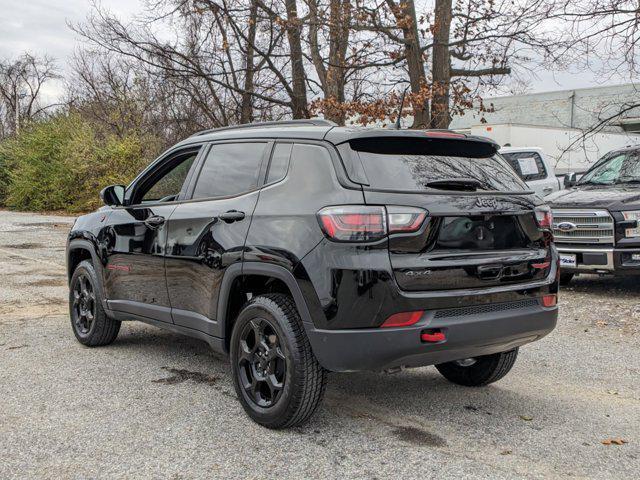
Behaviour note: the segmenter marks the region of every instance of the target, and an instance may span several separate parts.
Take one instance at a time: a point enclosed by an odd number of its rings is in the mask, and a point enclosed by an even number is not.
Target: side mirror
[[[575,172],[570,172],[564,175],[564,187],[566,188],[570,188],[576,185],[577,181],[577,176]]]
[[[118,206],[123,205],[124,201],[125,190],[125,186],[121,185],[112,185],[104,188],[100,193],[100,198],[106,205],[111,206]]]

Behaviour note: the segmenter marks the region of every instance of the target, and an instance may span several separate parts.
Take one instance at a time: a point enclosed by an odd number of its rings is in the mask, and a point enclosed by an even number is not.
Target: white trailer
[[[573,128],[563,128],[517,124],[481,124],[470,128],[456,130],[462,133],[481,136],[490,138],[502,146],[515,147],[537,147],[543,150],[555,163],[555,168],[557,175],[569,172],[583,172],[603,155],[613,150],[633,145],[640,145],[640,135],[629,133],[596,133],[585,136],[584,131]]]

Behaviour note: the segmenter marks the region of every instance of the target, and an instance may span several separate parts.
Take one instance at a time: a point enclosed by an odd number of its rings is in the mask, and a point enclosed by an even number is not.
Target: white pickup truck
[[[535,147],[503,147],[498,151],[509,163],[517,173],[538,196],[544,197],[563,188],[563,182],[556,176],[554,166],[550,157],[545,154],[542,149]]]

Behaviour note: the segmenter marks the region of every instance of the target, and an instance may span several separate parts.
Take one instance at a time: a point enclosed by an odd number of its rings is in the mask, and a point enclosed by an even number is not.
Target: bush
[[[134,132],[124,137],[118,137],[112,134],[104,134],[96,127],[76,114],[64,114],[33,124],[17,136],[0,143],[0,201],[9,208],[33,211],[62,211],[73,213],[92,210],[101,204],[97,194],[106,185],[117,183],[128,183],[152,158],[160,144],[155,138],[147,138]]]

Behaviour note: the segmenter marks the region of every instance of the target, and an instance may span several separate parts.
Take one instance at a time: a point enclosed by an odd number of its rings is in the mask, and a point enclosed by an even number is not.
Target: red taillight
[[[371,241],[380,239],[385,237],[387,231],[386,224],[386,217],[384,208],[377,206],[337,206],[324,208],[318,212],[319,221],[324,232],[327,236],[333,240],[340,241]]]
[[[547,261],[548,262],[537,263],[531,264],[531,267],[535,269],[544,269],[548,268],[551,264],[551,263]]]
[[[427,212],[421,208],[391,206],[387,208],[381,206],[347,205],[345,206],[334,206],[324,208],[318,212],[318,219],[322,229],[326,236],[335,241],[346,242],[361,242],[381,240],[389,233],[411,233],[419,230],[427,217]]]
[[[413,325],[418,322],[423,315],[424,311],[413,311],[411,312],[407,312],[397,313],[388,317],[385,322],[380,326],[384,328],[389,327],[403,327]]]
[[[541,229],[551,229],[553,222],[553,216],[551,210],[547,207],[541,207],[535,209],[535,214],[538,225]]]
[[[408,233],[418,231],[427,217],[427,212],[423,209],[411,207],[402,207],[390,206],[387,207],[388,217],[388,225],[389,233]]]
[[[542,303],[544,307],[553,307],[557,305],[557,295],[555,294],[550,294],[548,295],[544,295],[542,298]]]

